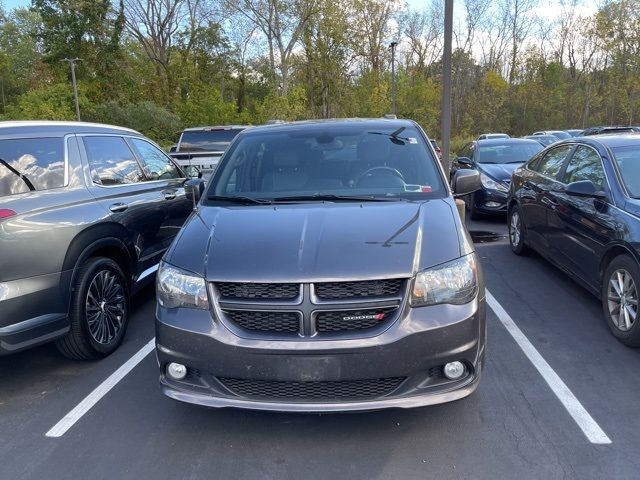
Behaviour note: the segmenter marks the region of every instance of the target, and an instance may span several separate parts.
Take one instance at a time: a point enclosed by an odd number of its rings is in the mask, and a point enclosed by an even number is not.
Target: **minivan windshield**
[[[634,145],[636,146],[614,147],[611,149],[613,153],[621,176],[630,195],[635,198],[640,198],[640,145]]]
[[[522,163],[528,160],[544,148],[540,143],[533,141],[522,141],[510,143],[494,143],[487,145],[480,144],[477,161],[482,164],[499,164]]]
[[[208,197],[219,201],[229,197],[275,201],[313,200],[347,201],[351,200],[412,199],[432,198],[444,195],[447,191],[438,167],[422,135],[413,126],[384,125],[356,122],[349,124],[291,126],[270,131],[265,129],[244,134],[225,156],[208,189]]]

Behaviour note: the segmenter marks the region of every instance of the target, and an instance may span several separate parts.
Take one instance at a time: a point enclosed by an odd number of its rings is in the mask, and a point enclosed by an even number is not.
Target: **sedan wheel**
[[[520,207],[518,205],[514,205],[509,212],[508,229],[509,227],[509,238],[512,251],[518,255],[526,255],[528,252],[528,248],[524,240],[524,230]]]
[[[613,321],[617,328],[624,332],[628,331],[632,328],[637,316],[638,298],[637,287],[630,273],[623,269],[614,271],[609,281],[608,295],[607,296],[609,312]]]
[[[626,345],[633,347],[640,347],[640,322],[638,318],[638,299],[640,283],[640,267],[635,259],[628,255],[620,255],[610,263],[603,277],[602,288],[602,301],[604,313],[611,331],[616,338]]]

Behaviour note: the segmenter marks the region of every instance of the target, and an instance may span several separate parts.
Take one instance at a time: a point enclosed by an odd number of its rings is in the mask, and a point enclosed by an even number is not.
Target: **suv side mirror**
[[[186,181],[184,185],[186,197],[193,202],[194,206],[198,203],[204,191],[205,185],[205,181],[200,178],[193,178]]]
[[[471,159],[467,157],[457,157],[456,160],[457,163],[461,165],[463,165],[467,167],[472,167],[473,165],[473,163]]]
[[[597,191],[595,186],[592,181],[588,180],[583,180],[570,183],[567,187],[565,191],[567,195],[579,197],[602,198],[606,198],[606,194],[602,191]]]
[[[474,192],[480,190],[482,186],[480,177],[480,173],[476,170],[459,170],[455,172],[452,183],[454,194],[457,197],[463,196]]]

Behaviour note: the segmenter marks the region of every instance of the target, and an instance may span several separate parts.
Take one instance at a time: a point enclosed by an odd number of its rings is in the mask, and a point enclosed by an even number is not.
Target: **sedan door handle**
[[[165,200],[172,200],[176,198],[176,193],[174,192],[163,192]]]
[[[557,207],[559,203],[553,199],[545,196],[546,197],[543,197],[541,201],[545,204],[552,208],[553,208]]]
[[[126,210],[128,207],[128,205],[124,203],[116,203],[111,205],[110,204],[109,210],[114,213],[122,212]]]

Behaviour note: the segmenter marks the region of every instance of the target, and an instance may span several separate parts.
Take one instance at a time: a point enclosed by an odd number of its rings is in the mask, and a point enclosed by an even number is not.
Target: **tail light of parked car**
[[[4,209],[0,208],[0,221],[17,215],[18,214],[14,211],[10,209]]]

